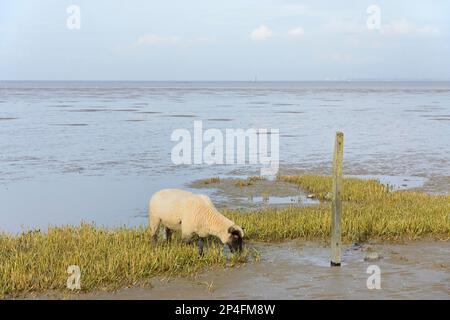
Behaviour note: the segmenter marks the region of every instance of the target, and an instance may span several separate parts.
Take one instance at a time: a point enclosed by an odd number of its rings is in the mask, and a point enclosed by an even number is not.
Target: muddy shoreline
[[[262,209],[270,207],[293,206],[305,206],[319,204],[320,202],[311,194],[300,188],[294,184],[277,180],[275,177],[267,179],[261,179],[253,175],[258,172],[241,170],[233,170],[227,176],[196,180],[186,185],[186,187],[197,193],[207,193],[218,207],[232,209],[249,210]],[[407,190],[427,193],[431,195],[444,194],[448,194],[450,183],[450,177],[434,177],[391,175],[375,174],[370,174],[364,171],[353,171],[357,173],[345,174],[346,177],[352,177],[362,179],[374,179],[387,186],[392,190]],[[311,172],[293,168],[285,168],[280,170],[280,175],[309,175],[314,174],[327,175],[325,169]]]
[[[236,178],[226,178],[211,182],[208,180],[198,180],[189,184],[188,187],[194,189],[195,192],[201,192],[206,191],[213,199],[217,206],[229,209],[254,209],[287,205],[302,206],[317,204],[320,202],[313,198],[294,184],[282,181],[262,179],[252,180],[252,177],[246,179]]]
[[[195,276],[166,278],[158,277],[150,279],[150,285],[122,288],[114,292],[103,290],[76,294],[56,292],[28,295],[26,299],[223,299],[450,299],[450,239],[445,241],[426,239],[396,243],[391,243],[375,240],[356,245],[347,244],[343,246],[343,264],[341,268],[331,268],[329,264],[330,250],[328,244],[322,241],[308,241],[299,239],[291,241],[266,243],[256,242],[246,244],[260,252],[261,260],[237,266],[224,268],[215,267],[199,273]],[[197,180],[187,186],[197,192],[204,192],[210,194],[219,207],[255,210],[259,208],[288,205],[301,206],[316,204],[316,200],[293,184],[274,180],[248,179],[249,175],[235,172],[235,176],[217,179]],[[425,190],[430,180],[422,180],[415,177],[387,176],[378,176],[399,189]],[[372,265],[379,266],[381,273],[381,290],[371,290],[367,288],[367,268]],[[446,179],[434,181],[435,185],[446,184]],[[300,174],[298,170],[291,170],[282,174]],[[263,201],[254,201],[260,197]]]
[[[425,192],[431,194],[450,194],[450,175],[435,175],[422,172],[418,172],[412,175],[406,175],[402,172],[393,170],[388,171],[374,168],[367,168],[365,164],[360,165],[355,162],[350,165],[344,165],[344,176],[349,177],[372,177],[375,179],[382,179],[381,183],[388,182],[400,189],[407,189],[415,191]],[[330,175],[332,171],[331,163],[319,163],[307,168],[290,165],[281,165],[278,175],[284,176],[285,175]],[[229,176],[237,178],[246,177],[259,174],[258,170],[237,169],[227,172]]]
[[[50,293],[28,296],[28,299],[205,299],[450,299],[450,265],[448,259],[450,255],[450,242],[428,239],[395,244],[371,242],[359,246],[349,245],[344,246],[342,268],[329,267],[329,248],[325,243],[297,240],[279,243],[256,243],[248,244],[261,252],[261,261],[230,268],[213,268],[192,277],[152,278],[150,286],[123,288],[113,292],[101,291],[73,294]],[[369,276],[366,269],[371,265],[377,265],[381,272],[381,289],[368,289],[366,283]],[[381,259],[374,261],[364,261],[368,254],[376,252]]]

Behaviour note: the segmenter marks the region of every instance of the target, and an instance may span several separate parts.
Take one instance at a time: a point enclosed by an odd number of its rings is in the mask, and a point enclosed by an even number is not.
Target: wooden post
[[[336,136],[333,160],[332,204],[331,211],[331,266],[341,266],[341,229],[342,207],[341,199],[343,179],[343,138],[344,136],[342,132],[337,132]]]

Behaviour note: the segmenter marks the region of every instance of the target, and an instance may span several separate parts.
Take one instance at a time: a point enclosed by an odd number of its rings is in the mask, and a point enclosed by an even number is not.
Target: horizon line
[[[360,79],[357,78],[353,79],[325,79],[319,80],[315,79],[307,80],[239,80],[132,80],[128,79],[120,80],[101,80],[103,79],[89,80],[80,79],[74,80],[54,80],[32,79],[22,79],[18,80],[4,79],[0,79],[0,82],[161,82],[172,82],[170,83],[179,82],[189,82],[193,83],[208,82],[234,82],[257,83],[280,82],[289,82],[293,83],[298,82],[449,82],[450,78],[435,78],[437,79],[429,78],[422,78],[386,79],[378,79],[362,78]]]

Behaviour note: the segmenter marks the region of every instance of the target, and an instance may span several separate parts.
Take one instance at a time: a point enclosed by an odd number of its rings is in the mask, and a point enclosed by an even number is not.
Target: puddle
[[[320,200],[309,198],[305,196],[298,195],[300,196],[295,196],[281,197],[273,196],[263,197],[261,196],[251,197],[247,199],[242,198],[244,202],[246,200],[254,204],[275,205],[273,206],[280,205],[310,205],[319,204]]]
[[[267,101],[251,101],[246,103],[254,105],[255,104],[260,105],[258,104],[262,105],[265,105],[270,103]]]
[[[53,126],[88,126],[88,124],[80,123],[74,123],[70,124],[50,124]]]
[[[175,114],[173,115],[166,115],[167,117],[180,118],[193,118],[197,116],[193,115],[189,115],[179,114]]]
[[[146,114],[161,114],[161,112],[153,111],[141,111],[137,113]]]
[[[370,110],[368,109],[352,109],[352,111],[357,112],[365,112]]]
[[[441,121],[450,121],[450,118],[432,118],[428,120]]]
[[[274,103],[271,105],[276,106],[292,106],[296,104],[292,103]]]
[[[83,109],[67,110],[62,110],[60,111],[69,112],[84,112],[88,113],[93,112],[102,112],[111,111],[111,109],[100,109],[86,108],[88,109]]]
[[[303,111],[278,111],[274,113],[290,114],[302,114],[306,112]]]
[[[437,117],[446,118],[450,118],[450,115],[420,115],[421,117],[430,118]]]
[[[318,200],[308,198],[306,193],[302,192],[296,185],[289,183],[275,180],[274,178],[270,179],[258,180],[250,177],[234,176],[228,176],[224,177],[219,177],[220,181],[197,180],[188,185],[194,192],[199,193],[199,188],[203,192],[205,191],[219,207],[224,206],[228,208],[239,209],[255,208],[270,206],[285,206],[290,205],[301,206],[319,204]]]
[[[295,135],[285,134],[281,134],[280,137],[287,138],[294,138],[298,136]]]
[[[400,176],[378,175],[349,175],[352,177],[363,179],[373,179],[378,180],[381,184],[388,185],[394,190],[400,190],[411,189],[422,188],[427,180],[426,178],[415,176]]]
[[[134,112],[138,110],[136,109],[114,109],[111,111],[120,112]]]
[[[242,171],[236,171],[236,175],[223,176],[219,177],[220,182],[209,182],[208,179],[195,181],[187,185],[192,189],[191,191],[198,193],[200,189],[206,190],[206,192],[217,205],[236,209],[275,206],[298,205],[298,206],[313,205],[321,203],[316,199],[308,198],[307,193],[303,191],[297,186],[286,182],[278,181],[273,178],[248,182],[249,176],[245,176],[237,175]],[[414,176],[365,175],[345,175],[351,177],[362,179],[374,179],[385,185],[389,185],[392,190],[421,189],[428,180],[422,177]],[[289,174],[299,174],[297,173],[286,173]]]

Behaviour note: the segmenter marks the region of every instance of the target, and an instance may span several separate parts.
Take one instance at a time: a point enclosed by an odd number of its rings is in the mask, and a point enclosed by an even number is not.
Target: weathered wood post
[[[336,136],[333,160],[332,194],[331,219],[331,266],[341,266],[341,229],[342,207],[341,197],[342,193],[343,175],[343,138],[344,136],[342,132],[337,132]]]

